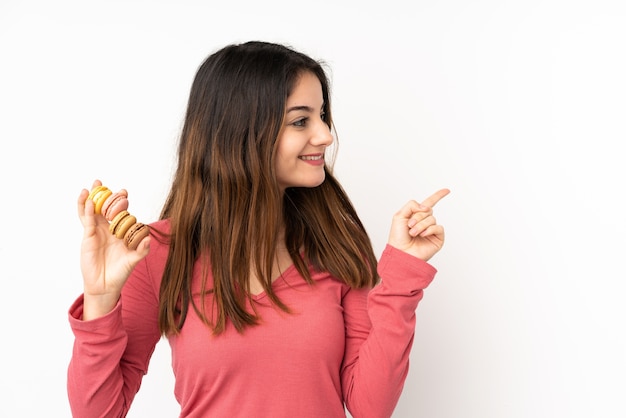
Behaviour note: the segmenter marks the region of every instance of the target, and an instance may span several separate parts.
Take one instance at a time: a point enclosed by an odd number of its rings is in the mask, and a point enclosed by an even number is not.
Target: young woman
[[[367,234],[350,201],[332,173],[325,149],[334,141],[328,79],[320,63],[285,46],[257,41],[228,46],[210,55],[199,68],[192,86],[178,153],[178,167],[159,221],[151,223],[151,235],[132,251],[108,231],[108,221],[96,212],[85,188],[78,197],[78,213],[84,228],[81,258],[84,292],[69,309],[69,320],[76,339],[68,372],[68,394],[75,417],[125,417],[141,384],[156,343],[165,335],[171,346],[176,398],[181,406],[180,417],[345,417],[346,407],[354,418],[391,416],[403,388],[413,339],[416,307],[436,271],[427,261],[444,245],[444,231],[433,216],[432,207],[449,192],[443,188],[421,203],[410,201],[393,216],[388,244],[378,262]]]

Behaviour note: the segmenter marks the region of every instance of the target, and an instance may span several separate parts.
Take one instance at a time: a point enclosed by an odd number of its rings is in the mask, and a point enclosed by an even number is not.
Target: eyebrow
[[[287,109],[286,113],[292,112],[295,111],[299,111],[314,112],[314,110],[312,107],[304,105],[300,105],[298,106],[294,106]],[[322,105],[322,110],[324,106],[325,105]]]

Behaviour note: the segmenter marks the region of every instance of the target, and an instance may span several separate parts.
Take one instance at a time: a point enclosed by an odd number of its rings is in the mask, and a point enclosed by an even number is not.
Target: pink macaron
[[[103,203],[101,211],[102,215],[109,221],[112,221],[115,216],[122,211],[127,210],[129,206],[129,202],[127,198],[128,194],[126,190],[122,189],[108,197],[106,201]]]

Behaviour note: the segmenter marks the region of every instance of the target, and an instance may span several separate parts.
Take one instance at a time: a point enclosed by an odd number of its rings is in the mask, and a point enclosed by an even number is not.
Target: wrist
[[[84,294],[82,321],[87,321],[99,318],[108,314],[115,308],[120,298],[120,294],[91,295],[87,293]]]

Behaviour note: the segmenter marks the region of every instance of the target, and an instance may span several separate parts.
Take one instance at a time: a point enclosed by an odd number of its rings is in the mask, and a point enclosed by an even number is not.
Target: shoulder
[[[163,220],[159,220],[148,224],[150,228],[151,243],[150,247],[152,252],[153,246],[157,247],[163,246],[167,247],[169,246],[170,238],[171,224],[168,218]]]
[[[167,259],[168,258],[170,242],[170,224],[169,220],[160,220],[149,224],[151,241],[150,242],[150,250],[143,263],[142,263],[146,269],[153,278],[157,277],[160,279],[164,270]]]

